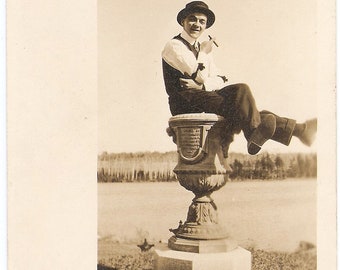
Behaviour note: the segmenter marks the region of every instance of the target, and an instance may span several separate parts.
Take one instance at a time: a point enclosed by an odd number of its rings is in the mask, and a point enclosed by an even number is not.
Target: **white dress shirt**
[[[195,81],[199,83],[204,84],[205,90],[209,91],[218,90],[226,86],[227,85],[221,77],[218,76],[221,74],[215,64],[211,53],[207,54],[203,52],[199,52],[197,60],[192,51],[191,52],[187,47],[183,42],[177,39],[172,39],[166,44],[162,53],[162,57],[167,64],[174,68],[178,70],[184,75],[190,76],[197,71],[198,65],[200,63],[204,64],[204,69],[198,71],[196,76]],[[183,30],[181,37],[187,41],[193,46],[196,40],[191,37]]]

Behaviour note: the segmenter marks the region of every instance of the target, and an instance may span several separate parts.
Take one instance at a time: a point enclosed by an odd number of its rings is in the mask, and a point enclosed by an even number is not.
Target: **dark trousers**
[[[179,96],[174,99],[169,98],[170,107],[172,114],[193,113],[202,112],[218,114],[224,117],[231,125],[234,130],[242,130],[247,140],[249,138],[253,130],[259,126],[264,115],[270,113],[276,116],[276,129],[272,139],[286,145],[289,145],[296,122],[295,120],[279,116],[268,111],[258,111],[254,98],[249,88],[246,84],[233,84],[216,91],[190,90],[185,90],[178,93]]]

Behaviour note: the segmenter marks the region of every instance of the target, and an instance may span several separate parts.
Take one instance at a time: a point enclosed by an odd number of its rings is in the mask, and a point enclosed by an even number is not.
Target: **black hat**
[[[209,8],[207,4],[206,4],[202,1],[195,1],[188,3],[185,8],[180,11],[177,16],[177,21],[180,25],[184,19],[189,15],[196,12],[202,13],[206,15],[207,17],[207,24],[206,28],[208,28],[213,25],[213,24],[215,20],[215,15]]]

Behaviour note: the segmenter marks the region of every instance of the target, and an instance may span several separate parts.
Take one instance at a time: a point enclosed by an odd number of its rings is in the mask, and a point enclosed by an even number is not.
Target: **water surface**
[[[305,180],[291,180],[278,181],[261,181],[231,182],[212,194],[218,207],[220,223],[226,225],[229,233],[242,246],[246,247],[250,246],[266,250],[293,251],[298,247],[300,241],[306,241],[316,244],[316,180],[311,179]],[[179,220],[185,221],[188,208],[194,196],[191,192],[186,190],[176,182],[169,183],[98,183],[98,234],[100,238],[108,238],[122,242],[140,241],[140,239],[146,237],[152,241],[166,240],[172,235],[168,228],[177,228]]]

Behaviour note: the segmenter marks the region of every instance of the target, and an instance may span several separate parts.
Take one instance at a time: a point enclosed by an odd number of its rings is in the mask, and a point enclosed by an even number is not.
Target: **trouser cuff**
[[[285,118],[286,121],[281,121],[283,122],[276,126],[276,129],[272,138],[272,140],[274,140],[283,144],[287,146],[289,145],[291,140],[296,123],[296,120]]]

